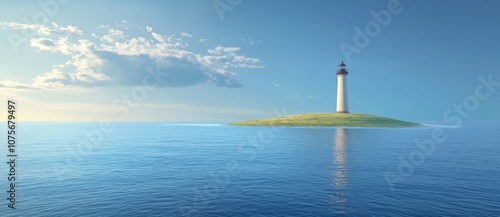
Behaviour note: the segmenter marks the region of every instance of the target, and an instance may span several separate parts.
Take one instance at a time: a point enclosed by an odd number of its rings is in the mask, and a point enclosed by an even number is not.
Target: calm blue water
[[[0,216],[269,216],[499,216],[500,209],[500,122],[465,123],[460,128],[442,127],[431,127],[396,129],[328,128],[279,128],[235,127],[220,125],[170,125],[159,123],[115,123],[113,132],[104,133],[102,139],[92,145],[83,145],[86,140],[83,130],[98,129],[98,123],[20,123],[17,168],[18,179],[16,211],[8,209],[6,199],[1,203]],[[7,167],[3,163],[0,181],[1,192],[7,191]],[[439,142],[419,148],[414,140],[432,139],[434,133]],[[6,144],[4,136],[1,144]],[[3,192],[2,199],[8,196]]]

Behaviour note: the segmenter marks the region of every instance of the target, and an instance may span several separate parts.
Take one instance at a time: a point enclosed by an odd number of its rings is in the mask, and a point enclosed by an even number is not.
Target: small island
[[[349,113],[348,105],[347,82],[347,75],[350,73],[346,70],[346,66],[343,61],[338,67],[338,71],[336,72],[337,78],[337,104],[336,113],[322,113],[302,114],[283,117],[272,118],[231,123],[228,125],[243,126],[334,126],[357,127],[409,127],[422,126],[417,123],[407,122],[390,118],[367,114],[363,114]]]
[[[417,123],[407,122],[390,118],[367,114],[345,113],[312,113],[310,114],[302,114],[283,117],[271,118],[265,119],[231,123],[228,125],[243,126],[336,126],[359,127],[411,127],[422,126]]]

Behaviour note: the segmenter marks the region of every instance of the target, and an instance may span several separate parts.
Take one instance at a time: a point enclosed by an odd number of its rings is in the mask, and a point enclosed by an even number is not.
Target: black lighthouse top
[[[344,61],[342,61],[338,68],[338,71],[335,73],[338,75],[342,74],[346,75],[350,72],[346,71],[346,65],[342,62]]]

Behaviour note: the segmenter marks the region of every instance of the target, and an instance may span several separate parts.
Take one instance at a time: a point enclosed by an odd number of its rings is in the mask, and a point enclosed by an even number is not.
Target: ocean
[[[73,122],[61,123],[39,122],[19,122],[17,134],[15,209],[9,208],[8,163],[0,167],[0,185],[2,197],[0,216],[496,216],[500,215],[500,122],[465,122],[460,126],[432,125],[414,128],[269,127],[240,127],[221,124],[172,124],[156,122],[130,122],[112,123],[107,129],[94,122]],[[2,139],[4,161],[8,162],[6,135]]]

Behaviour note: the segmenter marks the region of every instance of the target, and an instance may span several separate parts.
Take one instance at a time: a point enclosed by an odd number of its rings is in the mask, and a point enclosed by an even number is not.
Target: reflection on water
[[[348,134],[346,129],[342,128],[337,128],[335,132],[334,144],[333,151],[334,158],[333,165],[333,175],[332,186],[334,187],[334,191],[332,196],[333,212],[336,213],[345,213],[349,211],[348,202],[347,200],[348,196],[348,170],[346,165],[347,159],[346,149],[346,145],[348,138]]]

